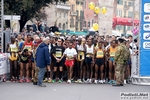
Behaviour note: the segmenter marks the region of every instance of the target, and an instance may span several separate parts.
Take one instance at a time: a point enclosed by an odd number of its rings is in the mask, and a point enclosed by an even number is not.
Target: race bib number
[[[24,49],[28,49],[28,51],[31,51],[32,50],[31,46],[25,46]]]
[[[24,61],[25,61],[29,58],[26,57],[23,57],[22,55],[21,59]]]
[[[18,52],[18,48],[16,47],[13,48],[12,46],[11,51],[12,52]]]
[[[79,52],[78,55],[78,60],[84,60],[85,56],[84,58],[84,52]]]
[[[56,51],[56,57],[62,57],[62,52],[60,51]]]
[[[111,52],[110,55],[112,57],[116,56],[115,55],[115,52]]]
[[[100,58],[104,57],[104,53],[102,51],[98,51],[97,53],[97,57],[101,57]]]

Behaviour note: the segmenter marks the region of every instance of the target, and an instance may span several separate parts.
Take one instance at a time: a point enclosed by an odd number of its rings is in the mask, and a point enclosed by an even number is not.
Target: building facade
[[[82,31],[83,29],[84,15],[84,8],[83,10],[84,6],[84,1],[87,1],[85,0],[76,0],[76,14],[77,12],[76,21],[76,31]]]
[[[94,13],[94,10],[90,10],[88,6],[88,5],[90,2],[94,2],[96,7],[97,5],[98,7],[98,0],[85,0],[84,3],[83,10],[84,8],[84,17],[83,26],[83,30],[87,30],[91,28],[93,23],[98,23],[98,15]]]
[[[68,14],[70,11],[70,7],[67,2],[65,5],[64,3],[60,3],[56,5],[50,5],[50,6],[45,8],[46,13],[45,11],[46,15],[47,13],[47,19],[46,22],[48,27],[49,25],[49,27],[54,25],[55,24],[59,29],[60,30],[66,30],[70,28],[68,24],[69,20],[67,19],[69,19]]]
[[[68,29],[72,31],[75,31],[76,29],[76,15],[77,17],[76,8],[76,0],[68,0],[68,4],[70,5],[70,10],[68,14],[68,26],[69,28]]]
[[[116,9],[113,11],[115,11],[114,15],[115,14],[114,16],[116,17],[125,18],[132,18],[133,14],[133,6],[134,8],[133,1],[131,0],[119,0],[115,3],[117,3],[117,6],[113,8]],[[132,26],[125,26],[117,25],[115,29],[114,30],[118,32],[116,33],[123,34],[132,34],[131,30],[133,29]],[[140,18],[136,16],[138,15],[137,12],[135,16],[137,20],[138,19]]]

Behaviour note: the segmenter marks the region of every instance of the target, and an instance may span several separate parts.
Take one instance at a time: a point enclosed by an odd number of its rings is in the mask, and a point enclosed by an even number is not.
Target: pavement
[[[44,84],[48,87],[41,87],[33,85],[31,84],[33,83],[16,83],[6,82],[0,84],[0,100],[120,100],[120,92],[149,92],[150,94],[150,86],[141,86],[128,84],[123,87],[112,87],[111,85],[107,84],[75,84],[77,83],[68,84],[64,82],[65,83],[46,83]],[[143,99],[146,100],[150,100],[150,99]],[[138,99],[136,100],[140,100],[142,99]]]

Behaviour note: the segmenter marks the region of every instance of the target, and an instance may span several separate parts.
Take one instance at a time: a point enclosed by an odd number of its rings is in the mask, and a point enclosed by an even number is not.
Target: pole
[[[1,52],[5,51],[4,50],[4,32],[3,34],[4,28],[4,0],[1,0],[1,36],[2,34],[1,39]]]
[[[124,24],[124,34],[126,37],[126,26]],[[126,18],[126,7],[124,10],[124,18]]]

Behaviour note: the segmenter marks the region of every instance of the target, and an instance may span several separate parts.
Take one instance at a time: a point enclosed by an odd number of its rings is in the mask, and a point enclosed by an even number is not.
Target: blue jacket
[[[48,66],[46,65],[50,65],[50,56],[49,52],[48,47],[45,43],[41,43],[37,49],[36,54],[35,53],[36,66],[40,68],[44,68]]]

